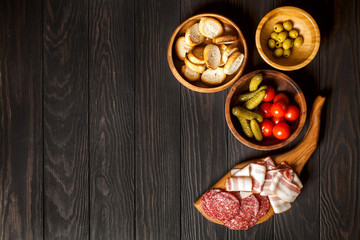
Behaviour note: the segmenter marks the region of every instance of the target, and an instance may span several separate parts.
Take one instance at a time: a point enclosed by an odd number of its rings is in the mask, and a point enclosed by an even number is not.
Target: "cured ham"
[[[231,177],[226,180],[226,190],[229,191],[251,191],[252,189],[252,178],[250,177]]]
[[[262,191],[260,194],[260,195],[265,196],[273,195],[274,193],[270,190],[270,186],[274,177],[279,170],[269,170],[271,171],[267,171],[266,174],[264,183]]]
[[[231,171],[232,177],[227,180],[226,185],[226,189],[229,191],[239,191],[239,195],[244,199],[256,193],[260,193],[260,196],[266,197],[268,196],[275,213],[283,212],[287,210],[291,207],[290,203],[295,201],[303,186],[299,178],[292,168],[285,162],[283,162],[277,166],[276,166],[271,158],[269,157],[254,162],[241,169],[234,169]],[[251,184],[249,183],[251,178]]]
[[[291,204],[290,203],[283,200],[277,196],[275,195],[271,195],[269,196],[268,196],[270,203],[275,213],[278,214],[286,211],[290,209],[291,208]]]
[[[300,193],[300,188],[294,184],[289,181],[288,180],[281,172],[277,172],[275,176],[274,176],[270,186],[269,189],[271,191],[276,195],[283,200],[287,202],[293,202]]]
[[[250,166],[250,175],[252,179],[253,184],[252,188],[253,192],[258,193],[260,193],[265,180],[266,168],[264,165],[257,164],[251,163]]]
[[[250,165],[247,165],[247,166],[241,169],[232,169],[231,171],[231,175],[234,176],[240,177],[241,176],[246,177],[250,177]]]

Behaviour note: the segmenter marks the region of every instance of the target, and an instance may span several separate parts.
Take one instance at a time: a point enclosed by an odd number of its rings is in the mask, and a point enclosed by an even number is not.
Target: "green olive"
[[[276,48],[282,48],[283,44],[282,42],[276,42]]]
[[[283,31],[283,27],[282,23],[278,23],[274,25],[274,31],[278,33]]]
[[[291,31],[293,27],[293,23],[292,22],[288,20],[289,21],[285,21],[283,24],[284,29],[287,31]]]
[[[296,47],[300,47],[303,43],[303,38],[301,37],[297,37],[294,41],[294,46]]]
[[[298,37],[298,31],[294,29],[289,32],[289,36],[294,39]]]
[[[281,48],[276,48],[274,51],[275,58],[276,57],[281,57],[283,55],[283,51],[285,51]]]
[[[278,35],[278,33],[274,32],[271,33],[271,38],[275,40],[276,42]]]
[[[289,49],[287,49],[283,51],[283,56],[287,58],[290,57],[291,53],[291,50]]]
[[[274,49],[276,44],[275,40],[273,39],[269,39],[268,42],[268,46],[270,49]]]
[[[286,50],[291,48],[293,43],[292,44],[292,40],[288,38],[288,39],[285,40],[282,45],[283,49]]]
[[[287,37],[288,37],[288,33],[285,31],[281,32],[278,34],[278,36],[277,41],[280,42],[284,42]]]

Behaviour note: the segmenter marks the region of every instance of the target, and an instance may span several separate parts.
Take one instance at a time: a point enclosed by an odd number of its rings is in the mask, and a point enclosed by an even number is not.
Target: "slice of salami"
[[[259,208],[260,204],[258,200],[254,195],[251,195],[241,200],[241,212],[242,212],[247,216],[248,220],[249,220],[256,217],[259,211]]]
[[[256,217],[257,217],[257,220],[266,215],[266,214],[269,210],[270,206],[270,204],[269,200],[267,196],[262,196],[259,194],[255,194],[255,195],[258,200],[260,204],[259,209],[259,211]]]
[[[212,212],[211,207],[213,203],[212,202],[213,197],[220,192],[223,192],[223,190],[219,189],[212,189],[203,194],[203,195],[201,199],[200,203],[205,214],[211,218],[215,218],[216,220],[216,215]]]
[[[244,230],[248,229],[248,222],[249,222],[247,217],[244,213],[240,211],[239,215],[235,216],[236,217],[230,220],[225,220],[223,221],[224,225],[230,229],[235,230]]]
[[[245,230],[249,228],[250,227],[254,226],[257,221],[256,217],[259,211],[259,208],[260,204],[257,198],[253,195],[252,195],[240,200],[241,201],[241,209],[239,215],[238,215],[233,219],[225,221],[223,221],[224,225],[229,228],[233,230]]]
[[[221,221],[230,220],[232,219],[240,213],[240,202],[234,195],[229,192],[222,191],[213,196],[212,200],[212,204],[210,207],[210,209],[217,219]]]

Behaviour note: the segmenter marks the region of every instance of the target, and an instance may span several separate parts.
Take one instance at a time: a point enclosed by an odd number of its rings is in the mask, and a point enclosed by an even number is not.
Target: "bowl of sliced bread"
[[[231,86],[242,74],[246,64],[248,55],[248,51],[245,39],[241,31],[234,22],[223,16],[216,14],[207,13],[194,16],[188,19],[182,23],[176,28],[169,41],[167,55],[170,68],[173,74],[180,83],[186,87],[194,91],[208,93],[221,91]]]

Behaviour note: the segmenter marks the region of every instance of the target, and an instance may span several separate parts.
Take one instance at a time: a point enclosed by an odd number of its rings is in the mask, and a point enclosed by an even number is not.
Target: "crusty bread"
[[[199,29],[200,33],[206,37],[211,38],[211,39],[221,35],[223,32],[223,28],[220,22],[213,18],[207,17],[202,17],[199,23]]]
[[[230,55],[237,51],[238,51],[238,47],[235,45],[219,45],[222,46],[226,46],[225,49],[223,47],[219,49],[221,49],[221,57],[220,66],[221,66],[225,65],[228,60],[228,57],[230,57]]]
[[[219,36],[215,38],[213,38],[212,42],[216,44],[230,44],[234,43],[237,39],[237,36],[233,35],[227,35],[225,36]]]
[[[179,59],[184,60],[186,56],[186,53],[189,51],[193,48],[192,46],[188,46],[185,42],[185,37],[183,36],[177,39],[175,46],[175,50],[177,55]]]
[[[224,73],[228,75],[232,75],[233,74],[238,70],[242,63],[243,62],[244,56],[242,53],[238,52],[234,52],[229,58],[227,62],[224,67]]]
[[[189,61],[187,57],[185,57],[184,62],[185,60],[185,65],[190,69],[193,71],[200,73],[203,73],[205,70],[205,65],[203,64],[195,64],[190,61]]]
[[[188,52],[187,56],[190,61],[196,64],[203,64],[205,63],[204,58],[204,47],[202,46],[198,46]]]
[[[192,82],[195,81],[199,80],[201,75],[200,73],[193,71],[185,65],[181,68],[181,70],[182,74],[190,81]]]
[[[208,85],[218,85],[222,83],[225,80],[226,76],[226,75],[223,68],[220,67],[214,70],[210,68],[203,72],[203,73],[201,76],[201,81]]]
[[[185,34],[185,41],[187,45],[191,46],[195,46],[203,42],[205,37],[199,32],[199,23],[195,23],[195,24],[188,28]]]
[[[221,59],[221,55],[219,47],[213,44],[209,44],[205,47],[204,52],[204,58],[206,66],[210,68],[214,69],[218,68]]]

